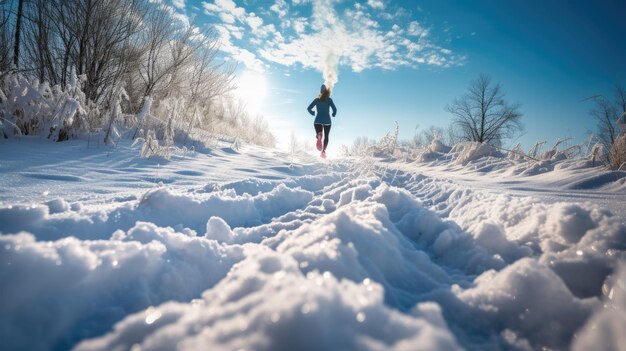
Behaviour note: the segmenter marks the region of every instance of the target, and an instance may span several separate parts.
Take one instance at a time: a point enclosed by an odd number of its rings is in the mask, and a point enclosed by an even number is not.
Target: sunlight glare
[[[247,70],[243,72],[236,80],[236,95],[247,105],[247,110],[251,113],[261,113],[261,108],[267,95],[268,91],[267,78],[261,73]]]

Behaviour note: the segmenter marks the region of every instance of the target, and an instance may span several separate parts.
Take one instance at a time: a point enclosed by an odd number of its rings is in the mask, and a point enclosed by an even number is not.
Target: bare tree
[[[0,0],[0,72],[4,72],[10,69],[12,62],[11,51],[10,49],[12,45],[11,38],[12,30],[10,27],[10,11],[8,8],[10,4],[7,0]]]
[[[78,75],[85,75],[84,91],[90,100],[97,101],[103,98],[109,102],[115,91],[114,87],[118,82],[125,69],[126,50],[133,36],[140,30],[145,14],[151,6],[144,0],[54,0],[51,4],[54,8],[53,14],[57,32],[60,36],[62,45],[61,64],[64,75],[63,84],[71,74],[71,69],[75,69]]]
[[[58,84],[60,81],[58,74],[58,65],[54,57],[55,49],[55,36],[53,23],[53,18],[51,12],[54,1],[48,0],[30,0],[24,15],[26,21],[24,30],[25,34],[24,47],[25,64],[41,82],[46,81],[53,85]]]
[[[598,140],[603,146],[604,153],[603,156],[605,162],[614,168],[619,167],[624,161],[625,156],[619,150],[615,150],[617,141],[623,132],[619,127],[620,119],[622,124],[626,124],[626,95],[626,91],[621,85],[615,85],[615,91],[614,102],[604,96],[594,96],[590,98],[595,102],[595,106],[590,112],[591,116],[596,120],[596,132]]]
[[[188,78],[188,103],[184,113],[188,117],[187,134],[195,124],[200,124],[201,119],[201,115],[208,115],[212,105],[217,97],[222,96],[229,92],[233,89],[233,82],[235,66],[224,63],[226,62],[215,63],[215,57],[217,53],[217,40],[213,40],[198,49],[199,53],[193,63]]]
[[[450,145],[450,139],[444,128],[432,125],[427,128],[418,131],[416,126],[416,132],[414,136],[412,141],[415,146],[419,146],[428,145],[435,139],[439,140],[446,145]]]
[[[16,16],[15,32],[14,49],[13,63],[16,68],[19,67],[19,55],[20,43],[21,27],[23,16],[24,0],[18,0],[18,6]]]
[[[617,109],[618,114],[617,118],[618,126],[622,129],[620,129],[622,133],[626,133],[626,130],[623,129],[626,124],[626,89],[620,85],[616,85],[615,90],[615,102]]]
[[[149,13],[148,20],[143,40],[145,43],[144,56],[141,61],[138,72],[143,82],[143,88],[141,92],[141,98],[150,96],[161,81],[165,80],[166,76],[171,73],[173,62],[166,62],[165,54],[168,50],[167,45],[170,38],[170,32],[174,25],[174,19],[164,10],[158,9]]]
[[[482,74],[476,79],[471,81],[466,94],[459,98],[455,98],[451,104],[447,106],[445,110],[453,114],[453,124],[457,128],[459,140],[474,141],[484,143],[489,143],[499,146],[504,139],[513,137],[524,130],[521,120],[522,114],[519,110],[520,104],[509,104],[505,99],[505,95],[500,84],[492,84],[489,76]]]
[[[216,63],[216,56],[218,52],[218,41],[213,31],[203,33],[203,44],[197,48],[197,55],[189,75],[189,94],[191,101],[196,101],[203,105],[210,102],[215,98],[223,95],[233,90],[234,87],[233,82],[236,66],[223,61]]]

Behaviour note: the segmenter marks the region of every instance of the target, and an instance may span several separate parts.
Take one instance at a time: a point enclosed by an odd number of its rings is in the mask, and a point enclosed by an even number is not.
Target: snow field
[[[2,232],[30,231],[0,237],[3,249],[0,275],[10,288],[2,291],[1,303],[6,315],[0,329],[10,348],[63,349],[79,343],[76,349],[129,349],[135,345],[156,350],[201,348],[270,350],[342,347],[346,349],[421,349],[490,348],[531,349],[542,347],[567,348],[574,336],[596,310],[598,324],[616,317],[601,306],[600,296],[609,289],[605,280],[623,258],[624,225],[609,213],[589,205],[537,203],[531,199],[477,192],[449,183],[398,172],[368,179],[350,172],[334,172],[275,181],[249,179],[205,187],[195,192],[179,192],[166,187],[149,190],[140,198],[100,211],[91,212],[58,199],[31,206],[17,205],[0,209]],[[583,342],[597,337],[590,328],[582,330]],[[575,279],[583,271],[588,280]]]
[[[428,170],[431,175],[438,174],[442,176],[465,180],[479,180],[475,185],[484,185],[490,183],[501,183],[504,191],[517,190],[539,193],[552,193],[562,196],[574,190],[582,190],[602,191],[598,194],[588,193],[580,193],[581,197],[596,195],[607,197],[622,195],[619,199],[623,201],[623,194],[626,189],[626,171],[615,171],[607,170],[602,163],[590,156],[584,157],[568,157],[565,150],[558,150],[558,144],[553,148],[537,156],[536,160],[526,159],[516,152],[507,153],[486,144],[463,142],[450,147],[443,145],[439,140],[433,140],[432,144],[411,154],[408,161],[416,161],[410,169]],[[624,206],[612,206],[625,215]],[[395,163],[405,169],[403,163]]]

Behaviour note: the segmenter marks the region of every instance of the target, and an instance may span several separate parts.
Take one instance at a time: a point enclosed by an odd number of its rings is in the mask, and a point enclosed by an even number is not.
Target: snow
[[[623,347],[626,343],[626,336],[623,332],[623,327],[626,322],[626,265],[622,263],[619,272],[603,286],[603,292],[605,296],[603,308],[588,320],[585,326],[573,345],[573,350],[587,350],[591,349],[602,350],[617,350]]]
[[[553,157],[534,163],[508,159],[500,151],[468,144],[450,149],[434,142],[418,162],[352,158],[319,162],[260,147],[220,145],[202,152],[190,151],[167,160],[138,158],[140,150],[123,141],[115,148],[98,148],[84,141],[53,143],[25,137],[0,144],[0,313],[0,338],[7,349],[56,350],[161,350],[184,349],[247,350],[340,349],[352,350],[561,349],[619,349],[626,341],[621,330],[626,320],[626,189],[622,172],[608,172],[587,162]]]
[[[457,164],[466,165],[470,162],[480,160],[485,157],[492,156],[500,157],[503,155],[496,148],[488,144],[481,143],[475,142],[464,142],[456,144],[452,149],[451,152],[456,153],[460,153],[456,160]]]

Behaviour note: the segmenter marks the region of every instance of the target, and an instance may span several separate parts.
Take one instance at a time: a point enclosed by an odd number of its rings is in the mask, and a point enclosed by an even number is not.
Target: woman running
[[[310,114],[316,117],[314,121],[314,126],[316,133],[317,142],[316,144],[318,151],[321,151],[321,157],[326,159],[326,155],[325,151],[327,147],[329,139],[329,135],[331,127],[331,119],[329,113],[329,109],[332,109],[332,116],[336,117],[337,110],[331,98],[330,99],[331,91],[323,84],[320,89],[320,95],[309,105],[307,109]],[[324,133],[323,147],[322,144],[322,129]],[[313,107],[316,107],[317,115],[313,111]]]

